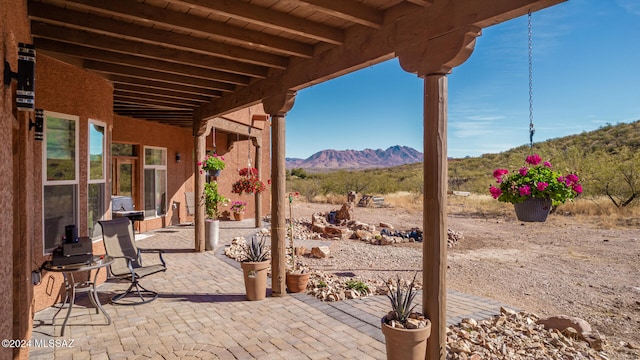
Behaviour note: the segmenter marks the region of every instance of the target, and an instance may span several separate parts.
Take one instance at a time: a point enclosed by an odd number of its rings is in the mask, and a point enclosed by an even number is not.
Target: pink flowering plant
[[[198,163],[202,170],[207,171],[212,170],[210,171],[214,171],[223,170],[226,166],[226,164],[223,157],[216,154],[207,155],[205,159]]]
[[[247,202],[241,201],[233,201],[231,204],[230,209],[235,213],[242,213],[245,211],[247,204]]]
[[[574,198],[583,192],[578,175],[572,173],[564,175],[553,170],[551,163],[543,160],[537,153],[526,158],[526,165],[510,174],[509,170],[505,169],[497,169],[493,172],[493,176],[496,180],[497,185],[491,185],[489,190],[493,198],[502,202],[517,203],[521,203],[526,199],[530,197],[535,198],[550,198],[554,207]]]

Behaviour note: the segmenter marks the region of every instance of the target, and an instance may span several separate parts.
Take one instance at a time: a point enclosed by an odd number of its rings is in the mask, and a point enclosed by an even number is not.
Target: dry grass
[[[552,216],[567,216],[574,217],[578,220],[596,222],[603,228],[632,227],[640,226],[640,206],[630,206],[623,208],[616,208],[607,197],[598,198],[579,198],[572,202],[568,202],[558,207]],[[449,214],[483,217],[513,216],[513,205],[496,201],[489,195],[472,194],[468,196],[448,195],[448,210]],[[408,192],[384,194],[385,204],[391,207],[404,209],[413,212],[422,210],[422,195]],[[318,196],[312,200],[317,203],[340,204],[346,202],[346,196],[334,195]]]
[[[572,202],[568,202],[558,207],[552,216],[571,216],[579,220],[596,222],[600,226],[605,228],[628,227],[640,226],[640,206],[630,206],[623,208],[616,208],[607,197],[598,198],[579,198]],[[513,205],[496,201],[489,195],[472,194],[468,196],[448,195],[448,210],[449,214],[483,217],[497,217],[513,215]],[[385,204],[391,207],[404,209],[413,212],[422,210],[422,195],[408,192],[399,192],[384,195]],[[326,196],[316,196],[312,202],[340,205],[346,201],[346,195],[330,195]]]

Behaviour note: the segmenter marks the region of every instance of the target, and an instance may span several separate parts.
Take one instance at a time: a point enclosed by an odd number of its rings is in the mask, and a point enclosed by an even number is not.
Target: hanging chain
[[[532,28],[532,15],[530,10],[528,16],[528,63],[529,85],[529,128],[530,148],[533,148],[533,136],[535,132],[535,129],[533,121],[533,59]]]

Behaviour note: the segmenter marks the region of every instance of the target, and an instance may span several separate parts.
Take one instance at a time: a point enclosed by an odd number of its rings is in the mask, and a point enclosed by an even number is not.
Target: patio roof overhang
[[[259,102],[266,98],[301,89],[380,62],[395,57],[397,53],[469,26],[482,28],[559,3],[565,0],[344,0],[252,0],[248,1],[160,0],[131,1],[127,0],[28,0],[28,10],[36,49],[56,58],[102,74],[114,83],[114,113],[182,127],[193,127],[195,135],[203,134],[207,120]]]
[[[446,352],[446,287],[447,87],[446,74],[469,57],[483,28],[560,3],[566,0],[218,0],[29,0],[29,15],[36,49],[56,58],[102,74],[114,83],[114,113],[193,129],[196,158],[203,158],[205,151],[204,136],[222,115],[262,102],[272,121],[272,291],[274,297],[286,294],[284,282],[285,177],[284,116],[293,104],[296,92],[307,87],[398,56],[404,69],[424,78],[424,206],[423,221],[425,241],[423,245],[423,310],[433,323],[426,358],[444,360]],[[204,209],[200,205],[196,214],[196,250],[203,249]],[[196,192],[202,192],[204,175],[195,177]]]

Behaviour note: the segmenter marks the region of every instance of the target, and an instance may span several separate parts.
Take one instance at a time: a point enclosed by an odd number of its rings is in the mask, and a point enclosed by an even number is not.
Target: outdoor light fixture
[[[31,44],[20,43],[18,49],[18,72],[12,72],[9,63],[5,60],[4,69],[4,82],[5,86],[10,86],[12,79],[17,79],[18,83],[16,94],[16,101],[17,109],[23,111],[34,111],[35,107],[35,58],[35,47]]]
[[[176,152],[175,159],[177,163],[180,163],[181,161],[181,154],[178,152]]]
[[[253,114],[251,120],[254,121],[266,121],[269,119],[269,115],[265,114]]]
[[[29,131],[30,129],[35,127],[34,138],[34,139],[38,141],[42,141],[43,139],[43,127],[44,119],[43,110],[41,109],[36,109],[35,112],[35,122],[29,121]]]

